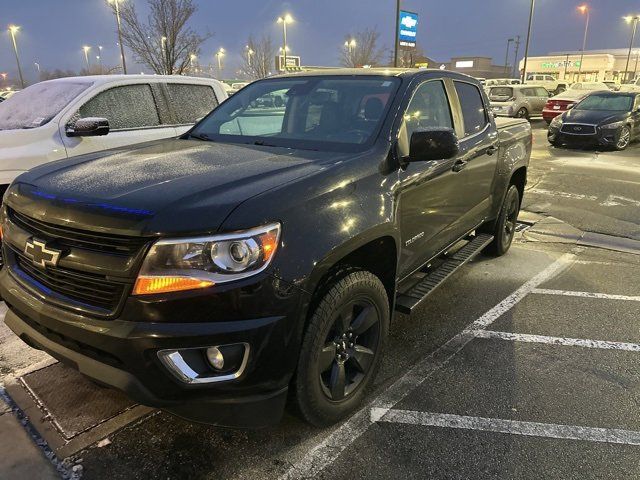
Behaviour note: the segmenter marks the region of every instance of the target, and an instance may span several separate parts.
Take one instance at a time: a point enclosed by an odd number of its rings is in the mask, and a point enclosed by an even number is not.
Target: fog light
[[[206,351],[206,355],[209,362],[216,370],[222,370],[224,367],[224,357],[222,353],[218,347],[209,347]]]

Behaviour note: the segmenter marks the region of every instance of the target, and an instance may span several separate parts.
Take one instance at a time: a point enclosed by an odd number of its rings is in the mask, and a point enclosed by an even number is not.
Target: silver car
[[[495,86],[490,88],[487,93],[489,97],[494,115],[529,119],[533,115],[541,115],[545,105],[550,95],[544,87],[527,84],[523,85]]]

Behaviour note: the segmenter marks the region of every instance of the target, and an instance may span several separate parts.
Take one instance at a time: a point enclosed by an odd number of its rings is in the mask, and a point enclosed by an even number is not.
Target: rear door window
[[[488,123],[485,107],[480,91],[475,85],[468,83],[456,81],[455,86],[461,105],[464,122],[465,136],[473,135],[482,131]]]
[[[212,87],[207,85],[200,85],[173,83],[166,83],[169,99],[176,123],[180,125],[193,124],[208,114],[219,104]]]
[[[108,119],[111,130],[124,130],[156,127],[160,125],[160,120],[155,101],[150,85],[146,84],[135,84],[115,87],[100,93],[91,99],[78,110],[81,118],[99,117]]]

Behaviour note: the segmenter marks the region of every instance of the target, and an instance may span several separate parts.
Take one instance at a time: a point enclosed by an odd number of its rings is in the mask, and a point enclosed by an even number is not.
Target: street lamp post
[[[114,3],[117,23],[118,39],[119,44],[121,53],[121,59],[123,71],[124,74],[127,74],[127,70],[125,57],[123,43],[122,43],[121,20],[120,15],[119,2],[123,0],[107,0],[111,3]]]
[[[527,69],[529,49],[530,45],[530,41],[532,30],[534,11],[535,13],[535,0],[531,0],[530,12],[529,16],[528,29],[527,37],[525,47],[525,52],[523,69],[522,78],[522,83],[525,84],[526,82]]]
[[[628,76],[629,72],[629,65],[636,34],[638,22],[640,19],[640,15],[633,16],[628,16],[623,18],[628,22],[632,24],[632,33],[631,38],[628,55],[625,70],[625,81],[629,80]]]
[[[22,89],[25,85],[24,80],[20,63],[16,40],[15,36],[18,31],[20,27],[13,25],[9,25],[9,31],[11,36],[15,54],[17,65],[20,80]]]
[[[515,39],[513,38],[509,38],[507,42],[507,46],[505,58],[505,64],[504,71],[505,77],[507,76],[509,60],[510,47],[511,43],[515,41]]]
[[[282,23],[283,27],[283,45],[282,49],[283,55],[283,70],[286,70],[287,64],[287,24],[293,22],[293,18],[290,14],[286,14],[283,16],[277,18],[277,23]]]
[[[223,58],[225,54],[225,50],[221,47],[215,55],[217,59],[218,65],[218,69],[219,79],[222,79],[222,75],[223,67],[222,58]]]
[[[253,51],[249,45],[246,45],[247,56],[248,66],[250,67],[252,66],[252,62],[251,60],[252,56],[255,52]]]
[[[580,61],[578,76],[578,82],[580,79],[582,68],[586,46],[588,32],[590,17],[590,10],[587,5],[583,5],[577,8],[584,14],[586,14],[586,19],[583,43],[581,54]]]
[[[90,67],[90,63],[88,54],[91,49],[91,47],[89,46],[83,46],[82,48],[84,53],[86,64],[88,70]]]
[[[164,65],[163,66],[165,74],[170,74],[173,72],[169,72],[169,66],[168,57],[166,49],[166,45],[167,37],[162,35],[161,40],[161,56],[163,60],[162,60]]]

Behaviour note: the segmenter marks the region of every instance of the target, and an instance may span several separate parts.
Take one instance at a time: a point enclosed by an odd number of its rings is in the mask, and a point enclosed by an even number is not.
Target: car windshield
[[[513,88],[507,87],[494,87],[490,89],[489,96],[490,100],[495,101],[504,101],[513,97],[514,93],[513,92]]]
[[[191,135],[202,139],[223,142],[263,145],[314,150],[358,151],[373,143],[401,81],[398,77],[372,76],[354,77],[333,76],[311,77],[287,77],[263,80],[251,84],[223,103],[195,127]]]
[[[9,97],[0,107],[0,130],[23,129],[37,128],[46,124],[52,119],[77,96],[91,86],[91,82],[59,81],[37,83]]]
[[[633,104],[633,96],[629,95],[605,95],[599,94],[597,95],[591,95],[581,102],[574,108],[577,110],[612,111],[630,111]]]

